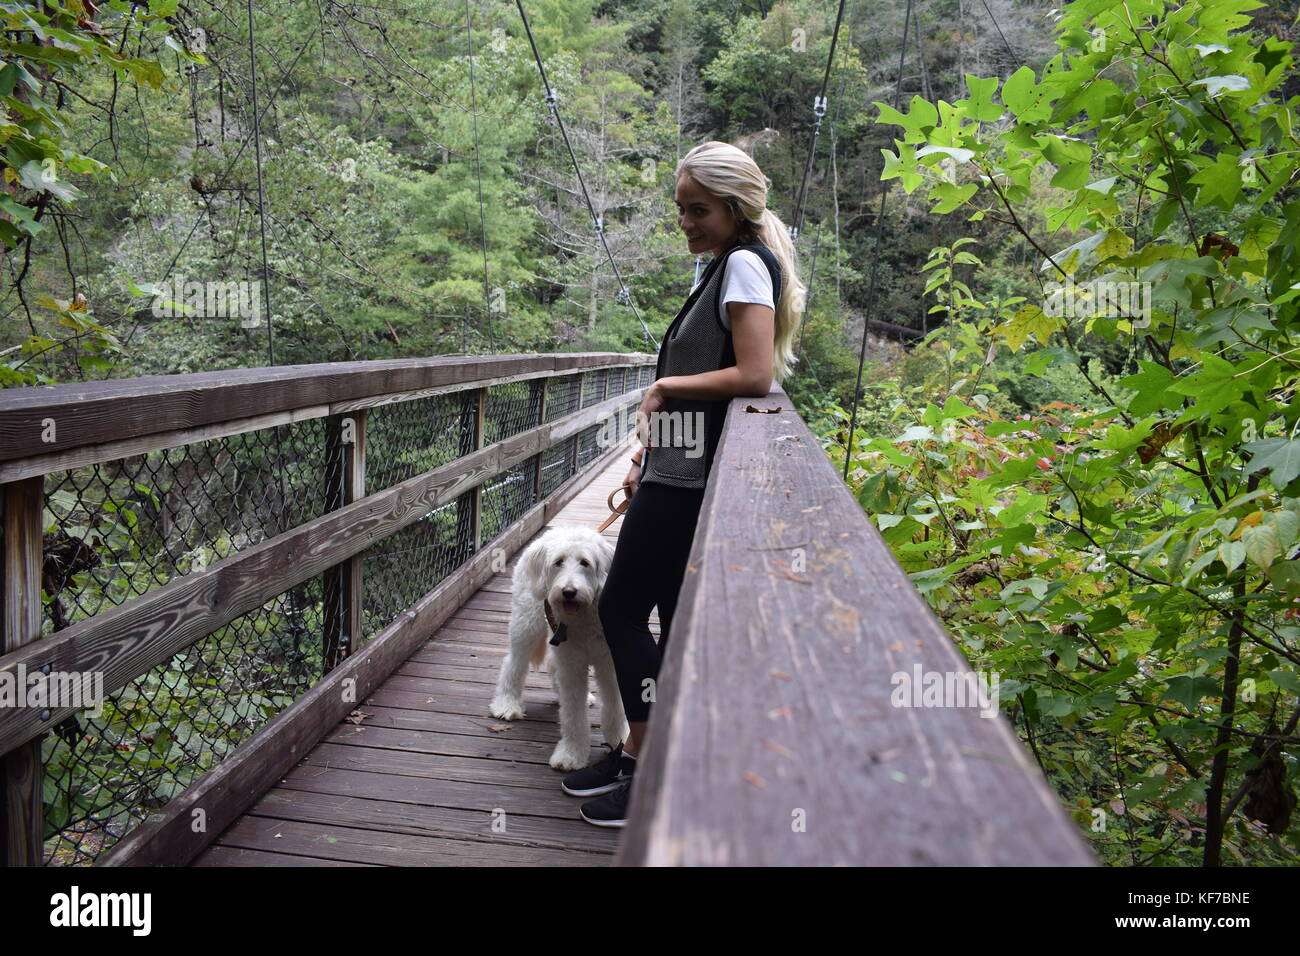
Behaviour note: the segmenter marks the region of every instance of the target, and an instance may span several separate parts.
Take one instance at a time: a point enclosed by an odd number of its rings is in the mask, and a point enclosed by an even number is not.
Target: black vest
[[[767,266],[772,279],[774,305],[780,302],[781,276],[779,264],[774,254],[761,243],[735,245],[710,262],[702,278],[666,332],[659,351],[655,379],[671,376],[685,376],[736,366],[732,334],[719,318],[725,263],[731,254],[742,249],[754,251]],[[686,488],[705,488],[731,399],[706,400],[665,397],[663,409],[654,415],[650,424],[650,446],[645,449],[641,481]]]

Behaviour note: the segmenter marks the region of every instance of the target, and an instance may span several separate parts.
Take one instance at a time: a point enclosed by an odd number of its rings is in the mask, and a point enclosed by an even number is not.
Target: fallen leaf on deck
[[[779,717],[789,717],[792,713],[792,709],[788,706],[783,706],[781,707],[772,709],[768,711],[767,715],[769,719],[775,719]]]
[[[759,409],[748,403],[745,409],[746,413],[761,413],[770,414],[782,411],[781,406],[769,409]]]
[[[800,578],[787,571],[785,572],[769,571],[768,573],[791,581],[795,583],[810,584],[810,580]]]
[[[767,789],[767,782],[759,775],[751,771],[746,771],[742,777],[745,781],[761,789]]]
[[[777,742],[764,739],[764,746],[776,753],[787,758],[793,758],[795,753]]]
[[[500,732],[509,730],[512,727],[508,724],[497,724],[488,726],[489,731],[494,732]]]
[[[791,675],[773,669],[774,670],[770,670],[771,677],[772,676],[785,680],[791,680]]]

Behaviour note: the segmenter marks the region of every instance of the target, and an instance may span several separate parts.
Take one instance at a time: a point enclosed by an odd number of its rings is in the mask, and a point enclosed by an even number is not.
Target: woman
[[[600,619],[613,657],[629,727],[629,738],[598,763],[564,778],[563,790],[573,796],[601,796],[581,806],[583,819],[600,826],[623,827],[636,757],[641,749],[661,657],[666,646],[702,500],[728,405],[734,396],[763,396],[789,372],[804,289],[798,278],[795,252],[784,223],[766,207],[768,181],[748,153],[728,144],[711,140],[693,149],[678,163],[675,196],[679,220],[691,253],[712,252],[712,260],[663,338],[655,380],[648,388],[637,417],[642,445],[624,482],[631,497],[599,604]],[[657,647],[648,626],[649,612],[657,605],[662,635]]]

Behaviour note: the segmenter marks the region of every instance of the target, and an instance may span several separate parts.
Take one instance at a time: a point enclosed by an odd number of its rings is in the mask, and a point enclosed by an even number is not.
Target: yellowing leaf
[[[1042,345],[1047,345],[1051,335],[1062,326],[1062,318],[1049,316],[1038,306],[1029,305],[1021,308],[1010,321],[999,326],[995,329],[1004,335],[1012,351],[1018,351],[1031,335]]]

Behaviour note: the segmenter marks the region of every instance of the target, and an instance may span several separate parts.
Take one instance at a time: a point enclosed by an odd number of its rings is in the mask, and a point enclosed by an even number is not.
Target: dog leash
[[[625,514],[631,498],[626,485],[620,485],[610,492],[607,498],[607,504],[612,513],[596,530],[602,533],[619,516]],[[616,507],[613,501],[614,497],[619,491],[623,491],[627,497]]]

